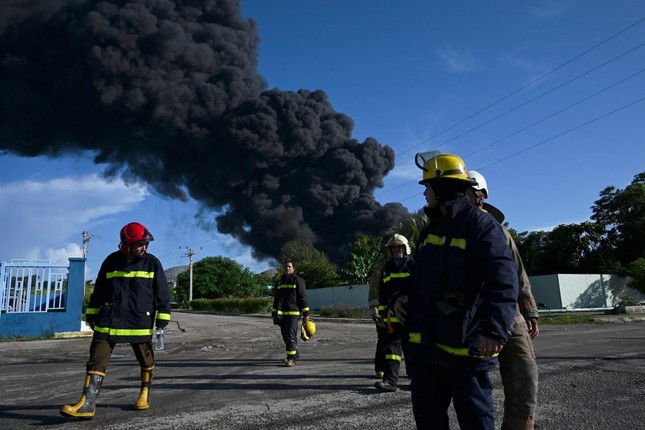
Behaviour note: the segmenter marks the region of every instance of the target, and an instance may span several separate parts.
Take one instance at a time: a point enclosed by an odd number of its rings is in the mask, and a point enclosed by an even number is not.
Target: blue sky
[[[641,1],[566,1],[434,2],[422,0],[395,2],[376,0],[279,1],[242,1],[243,16],[255,19],[260,39],[258,71],[273,89],[324,89],[335,110],[349,115],[355,122],[353,136],[360,141],[372,137],[396,150],[396,166],[375,194],[379,203],[400,202],[412,212],[424,205],[414,153],[434,149],[462,156],[469,169],[477,169],[489,180],[490,202],[503,210],[511,227],[524,232],[589,220],[597,194],[607,186],[626,187],[635,175],[645,170],[645,39],[645,4]],[[158,256],[166,268],[188,263],[187,246],[196,251],[195,259],[223,254],[258,272],[272,266],[274,262],[253,260],[249,248],[238,244],[234,238],[198,228],[194,217],[198,204],[162,199],[141,185],[102,179],[104,167],[81,155],[56,158],[25,158],[3,153],[0,157],[0,262],[15,258],[64,259],[81,255],[82,231],[89,231],[87,278],[93,280],[105,255],[117,248],[119,228],[130,220],[144,223],[156,237],[149,251]]]

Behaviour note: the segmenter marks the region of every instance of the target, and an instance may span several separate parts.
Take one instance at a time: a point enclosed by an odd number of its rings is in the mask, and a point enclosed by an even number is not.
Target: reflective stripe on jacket
[[[292,316],[299,317],[301,314],[307,316],[310,310],[307,304],[305,281],[301,278],[294,274],[287,278],[284,274],[280,279],[274,289],[274,297],[272,311],[272,317]]]
[[[124,252],[118,251],[109,255],[102,264],[86,313],[86,320],[94,324],[95,337],[119,343],[137,343],[151,341],[155,319],[170,320],[171,316],[170,296],[166,277],[160,262],[155,256],[147,253],[141,258],[128,262]]]
[[[518,289],[518,278],[515,264],[499,223],[488,214],[471,205],[467,196],[446,203],[447,215],[440,217],[431,217],[428,226],[421,232],[415,258],[411,288],[409,292],[407,327],[410,343],[430,348],[429,359],[441,364],[476,366],[479,360],[494,362],[494,359],[479,357],[477,338],[480,334],[503,342],[507,339],[515,312]]]
[[[409,288],[411,284],[411,280],[413,261],[412,256],[404,256],[402,260],[397,263],[393,258],[388,259],[380,270],[379,294],[378,299],[379,304],[378,309],[381,317],[386,318],[391,322],[400,322],[397,318],[393,316],[393,311],[391,302],[393,297],[398,296],[401,291]],[[388,309],[391,311],[388,319]]]

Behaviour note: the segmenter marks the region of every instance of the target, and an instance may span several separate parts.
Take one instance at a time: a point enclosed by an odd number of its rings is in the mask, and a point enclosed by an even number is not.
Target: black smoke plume
[[[109,0],[5,0],[0,3],[0,150],[23,156],[62,156],[72,153],[90,153],[96,163],[106,164],[105,174],[147,183],[158,195],[185,200],[189,196],[201,204],[201,213],[214,214],[217,228],[251,246],[257,258],[275,257],[285,242],[295,239],[309,240],[337,262],[359,234],[376,234],[402,220],[409,212],[399,204],[380,205],[372,195],[394,164],[394,152],[371,138],[361,143],[351,137],[354,121],[333,109],[324,91],[282,91],[268,88],[266,80],[257,73],[257,49],[259,41],[254,20],[242,18],[239,0]]]

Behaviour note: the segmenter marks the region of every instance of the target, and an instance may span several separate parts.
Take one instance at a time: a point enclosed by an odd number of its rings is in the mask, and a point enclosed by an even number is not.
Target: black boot
[[[134,405],[134,410],[147,410],[150,406],[149,401],[149,397],[152,379],[153,379],[153,372],[154,366],[148,368],[141,368],[141,385],[140,392],[139,396]]]
[[[64,405],[59,411],[60,414],[64,416],[73,417],[84,419],[92,419],[95,414],[95,407],[105,375],[105,373],[96,371],[88,371],[85,379],[84,388],[80,399],[76,405]]]

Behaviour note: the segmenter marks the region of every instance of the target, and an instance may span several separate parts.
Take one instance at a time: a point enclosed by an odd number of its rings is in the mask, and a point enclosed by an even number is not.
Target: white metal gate
[[[45,260],[11,260],[11,262],[0,262],[0,316],[4,313],[46,312],[65,309],[64,290],[66,286],[69,269],[67,265],[55,264]]]

